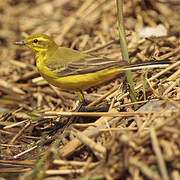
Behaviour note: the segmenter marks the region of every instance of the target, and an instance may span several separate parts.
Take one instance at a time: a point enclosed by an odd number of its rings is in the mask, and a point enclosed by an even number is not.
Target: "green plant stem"
[[[127,49],[126,39],[124,27],[123,18],[123,0],[116,0],[117,11],[118,17],[119,28],[120,44],[122,55],[122,59],[129,62],[129,57]],[[129,86],[130,91],[130,95],[131,99],[133,102],[137,101],[136,98],[136,93],[135,93],[133,81],[132,76],[132,72],[128,70],[125,72],[127,81]],[[137,108],[137,106],[134,107]]]

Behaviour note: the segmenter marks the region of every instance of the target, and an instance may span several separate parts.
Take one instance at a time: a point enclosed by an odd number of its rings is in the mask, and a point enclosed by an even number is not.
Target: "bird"
[[[76,50],[69,48],[59,46],[53,41],[51,37],[45,34],[34,34],[22,41],[15,42],[16,45],[24,45],[31,49],[34,54],[37,68],[41,76],[50,84],[61,89],[72,91],[76,91],[79,101],[81,102],[85,101],[83,91],[89,88],[105,82],[112,79],[121,73],[127,70],[133,70],[147,68],[156,68],[165,67],[169,65],[169,63],[162,61],[149,61],[141,63],[136,63],[130,64],[125,61],[115,59],[111,59],[106,57],[101,57],[91,54],[86,53]]]

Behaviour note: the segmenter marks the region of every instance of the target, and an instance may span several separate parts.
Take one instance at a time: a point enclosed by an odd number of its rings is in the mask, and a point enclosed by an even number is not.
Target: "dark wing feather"
[[[127,65],[127,63],[123,61],[118,60],[114,60],[102,57],[98,57],[93,55],[87,55],[78,60],[70,62],[64,64],[59,66],[55,66],[47,65],[49,69],[50,68],[53,71],[60,77],[83,74],[92,73],[109,68],[116,66],[121,66],[123,67]]]

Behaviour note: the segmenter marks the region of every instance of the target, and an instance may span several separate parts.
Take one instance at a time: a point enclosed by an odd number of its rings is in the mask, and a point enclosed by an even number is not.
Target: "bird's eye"
[[[38,41],[38,39],[34,39],[34,41],[32,42],[37,43]]]

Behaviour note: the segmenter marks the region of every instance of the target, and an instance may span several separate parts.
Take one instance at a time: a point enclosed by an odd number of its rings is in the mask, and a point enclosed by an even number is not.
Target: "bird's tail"
[[[164,60],[160,61],[150,61],[146,62],[148,61],[141,63],[129,64],[122,69],[120,70],[135,70],[149,68],[160,68],[167,67],[168,65],[173,63],[172,61],[168,60]]]

